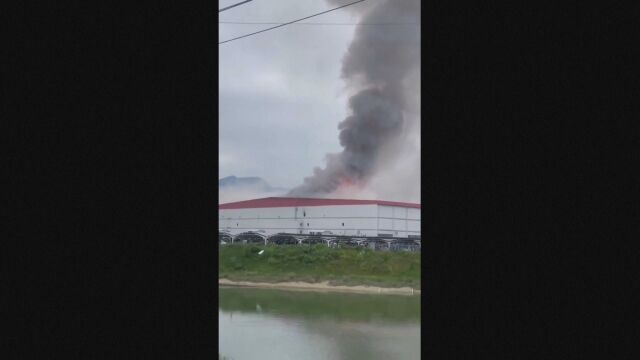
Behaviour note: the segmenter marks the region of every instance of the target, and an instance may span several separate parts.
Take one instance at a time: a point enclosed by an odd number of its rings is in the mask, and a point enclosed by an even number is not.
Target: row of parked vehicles
[[[346,236],[323,234],[299,234],[281,233],[268,236],[262,232],[258,231],[250,231],[234,235],[225,231],[219,231],[219,245],[234,244],[252,244],[275,245],[306,245],[321,244],[331,247],[348,247],[355,248],[362,247],[374,250],[387,251],[421,251],[421,240],[417,238],[396,238],[374,237],[362,237]]]

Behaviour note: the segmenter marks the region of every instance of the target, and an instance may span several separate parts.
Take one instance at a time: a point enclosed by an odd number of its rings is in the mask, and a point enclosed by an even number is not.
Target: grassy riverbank
[[[269,246],[243,245],[224,245],[219,248],[219,277],[235,281],[271,282],[297,281],[314,283],[326,281],[333,285],[364,285],[386,287],[405,287],[420,288],[420,273],[421,265],[419,252],[391,252],[373,251],[366,249],[345,249],[329,248],[323,245],[309,246]],[[265,250],[262,255],[258,254],[260,250]]]

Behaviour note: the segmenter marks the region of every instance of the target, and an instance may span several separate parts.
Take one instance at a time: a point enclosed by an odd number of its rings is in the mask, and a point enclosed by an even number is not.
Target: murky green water
[[[221,287],[219,291],[219,354],[233,360],[270,359],[347,359],[351,360],[366,359],[420,359],[420,296],[405,296],[328,293],[247,288]]]

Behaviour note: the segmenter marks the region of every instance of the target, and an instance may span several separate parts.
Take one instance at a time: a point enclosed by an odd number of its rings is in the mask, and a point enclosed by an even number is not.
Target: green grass
[[[292,281],[318,282],[327,281],[334,285],[365,285],[387,287],[400,287],[407,286],[419,289],[421,265],[420,252],[387,252],[362,249],[329,248],[324,245],[306,246],[269,246],[245,245],[224,245],[219,248],[219,277],[237,281],[273,282]],[[265,249],[264,253],[259,256],[258,251]]]

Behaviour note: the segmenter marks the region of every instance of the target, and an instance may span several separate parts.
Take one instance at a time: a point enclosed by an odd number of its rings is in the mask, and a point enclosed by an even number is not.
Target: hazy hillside
[[[219,179],[219,203],[222,203],[260,198],[274,196],[282,196],[289,190],[282,188],[272,186],[263,179],[259,177],[237,177],[232,175],[221,179]]]

